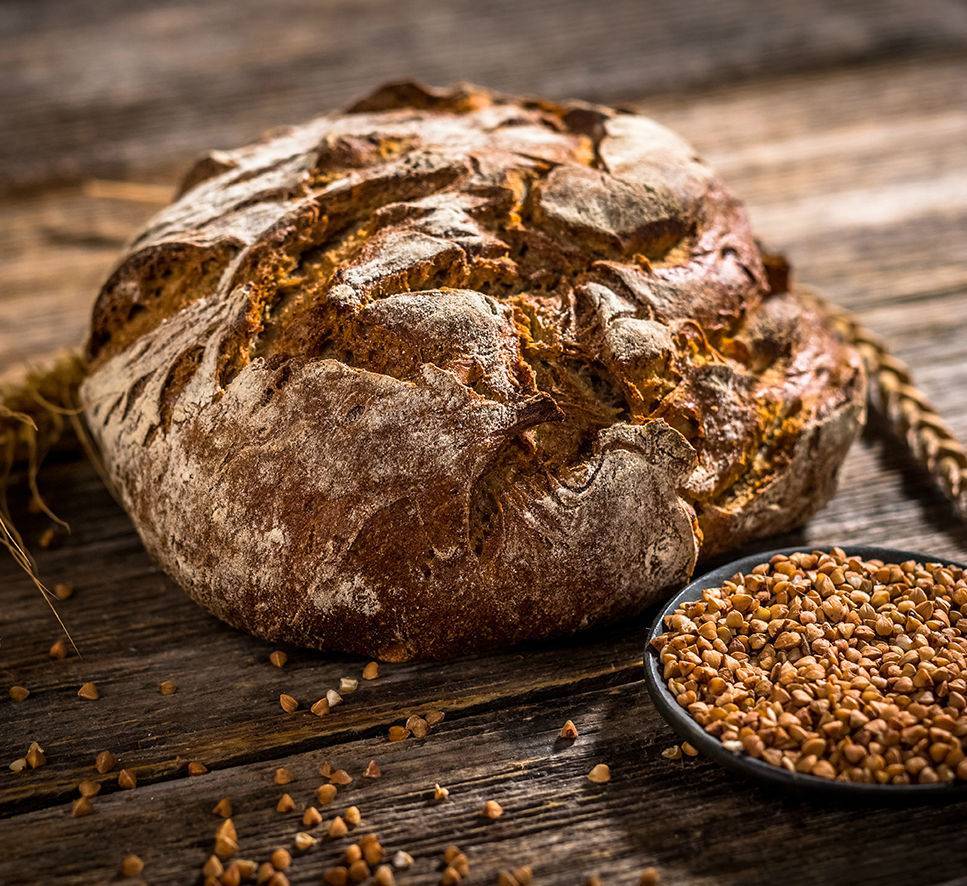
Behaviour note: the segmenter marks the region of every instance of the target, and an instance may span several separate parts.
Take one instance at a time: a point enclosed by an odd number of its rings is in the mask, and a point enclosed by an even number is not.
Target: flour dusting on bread
[[[451,655],[565,633],[638,611],[690,577],[697,558],[800,523],[832,494],[837,469],[862,421],[865,383],[859,359],[795,293],[771,291],[743,208],[685,142],[648,118],[599,106],[515,98],[464,85],[444,91],[397,83],[350,108],[201,161],[187,177],[178,200],[147,224],[102,290],[93,314],[83,403],[108,470],[149,551],[189,594],[225,621],[269,639],[392,659]]]

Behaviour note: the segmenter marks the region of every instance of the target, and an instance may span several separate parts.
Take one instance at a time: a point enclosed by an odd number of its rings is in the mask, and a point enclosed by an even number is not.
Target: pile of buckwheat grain
[[[698,601],[682,603],[665,621],[666,631],[653,641],[663,667],[663,677],[680,705],[728,749],[795,772],[843,781],[885,784],[938,784],[967,778],[967,572],[937,563],[862,561],[835,548],[830,552],[797,553],[774,558],[714,588],[706,589]]]

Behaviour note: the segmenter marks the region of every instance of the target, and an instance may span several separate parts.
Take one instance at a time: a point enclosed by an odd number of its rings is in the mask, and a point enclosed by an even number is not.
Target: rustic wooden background
[[[804,0],[775,5],[752,0],[614,0],[602,5],[578,0],[325,0],[184,2],[132,0],[6,0],[0,17],[0,377],[81,341],[93,295],[126,238],[171,194],[175,176],[200,150],[245,142],[263,129],[332,108],[388,78],[470,79],[500,88],[636,104],[689,137],[749,203],[759,232],[791,255],[799,272],[888,338],[963,437],[967,432],[967,7],[956,0]],[[277,814],[272,771],[283,764],[297,776],[287,789],[300,805],[310,801],[327,757],[356,776],[335,807],[357,804],[388,850],[406,849],[417,861],[400,883],[435,884],[443,846],[457,842],[471,858],[471,882],[494,882],[498,869],[531,863],[540,883],[579,883],[595,872],[607,883],[635,884],[642,867],[657,866],[665,883],[967,883],[966,803],[918,809],[845,804],[779,795],[738,779],[701,759],[669,763],[659,753],[675,741],[644,694],[640,674],[643,629],[649,620],[565,642],[442,665],[388,666],[325,719],[279,710],[279,691],[310,702],[362,664],[292,650],[284,671],[267,664],[268,647],[221,625],[192,604],[151,565],[128,521],[82,460],[60,455],[44,479],[45,492],[74,533],[38,559],[47,580],[74,582],[77,594],[59,607],[84,655],[51,662],[46,655],[57,628],[35,592],[8,562],[0,562],[0,685],[26,684],[32,695],[19,705],[0,696],[0,883],[87,883],[111,881],[128,851],[143,857],[147,883],[193,883],[211,847],[216,799],[232,797],[242,856],[260,861],[300,829],[297,816]],[[849,456],[837,498],[794,540],[884,543],[967,559],[967,532],[896,446],[873,428]],[[69,803],[105,748],[138,774],[137,790],[118,791],[115,774],[106,777],[92,816],[72,819]],[[446,720],[426,740],[388,744],[387,727],[431,706],[446,711]],[[340,851],[325,840],[290,868],[292,883],[316,883]],[[47,749],[47,766],[18,776],[6,769],[35,739]],[[584,776],[596,762],[609,762],[615,778],[606,786],[592,786]],[[19,501],[18,518],[33,540],[46,526]],[[506,814],[492,823],[477,814],[485,799],[498,799]],[[93,703],[75,697],[82,681],[95,680],[103,697]],[[567,717],[582,733],[573,745],[554,740]],[[203,761],[210,774],[188,780],[186,760]],[[359,778],[373,757],[385,772],[379,781]],[[430,800],[434,781],[451,789],[445,804]],[[173,697],[158,694],[165,678],[179,685]]]

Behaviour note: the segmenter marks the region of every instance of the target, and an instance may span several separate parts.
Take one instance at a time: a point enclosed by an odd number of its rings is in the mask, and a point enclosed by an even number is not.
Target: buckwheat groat
[[[191,596],[222,619],[265,638],[395,660],[451,654],[563,633],[638,610],[690,576],[699,552],[715,552],[801,522],[831,495],[838,467],[863,418],[864,380],[859,360],[795,294],[770,285],[742,208],[683,140],[644,117],[603,107],[523,100],[465,86],[441,91],[406,84],[386,87],[343,114],[325,116],[237,151],[212,153],[188,175],[179,199],[150,222],[103,288],[93,313],[83,402],[112,480],[151,554]]]
[[[683,603],[664,621],[668,630],[651,642],[660,655],[664,677],[679,704],[731,752],[748,755],[793,772],[842,781],[876,784],[935,784],[967,779],[967,578],[960,567],[936,563],[864,561],[835,548],[829,552],[814,551],[780,555],[703,593],[700,600]]]

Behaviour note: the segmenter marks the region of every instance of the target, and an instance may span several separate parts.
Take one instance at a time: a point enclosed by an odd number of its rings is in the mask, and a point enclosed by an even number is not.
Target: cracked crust
[[[801,522],[831,495],[837,468],[862,421],[865,383],[859,360],[804,302],[769,281],[742,209],[685,142],[645,117],[596,106],[518,99],[467,86],[442,91],[402,83],[383,88],[345,113],[323,117],[240,150],[211,154],[188,173],[178,200],[151,220],[102,290],[94,310],[82,402],[112,478],[149,551],[194,599],[233,625],[268,639],[391,659],[446,656],[568,632],[640,610],[689,577],[700,553],[716,553]]]

